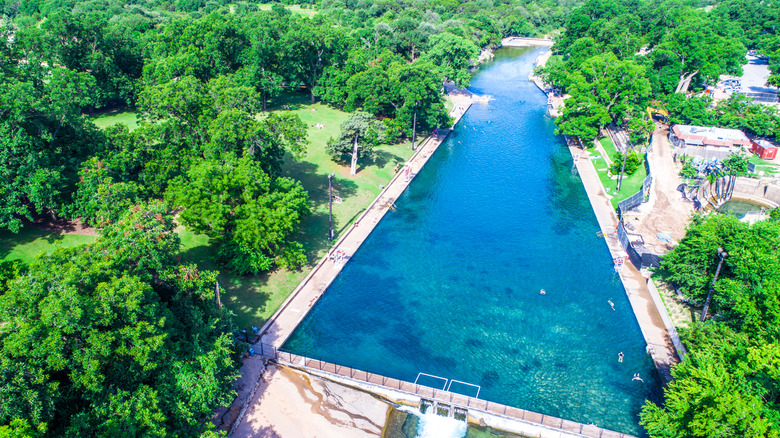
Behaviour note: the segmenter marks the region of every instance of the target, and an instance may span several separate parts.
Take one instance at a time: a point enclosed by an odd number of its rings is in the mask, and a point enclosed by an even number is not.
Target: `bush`
[[[643,162],[643,157],[637,152],[633,150],[628,152],[624,171],[625,175],[633,175]],[[613,162],[610,170],[612,174],[616,175],[620,174],[623,163],[623,154],[617,151],[613,158]]]
[[[749,162],[747,157],[745,154],[737,153],[733,153],[723,160],[723,164],[730,169],[735,172],[737,176],[747,175],[748,171],[748,166]]]
[[[682,168],[680,172],[680,175],[685,178],[694,178],[697,176],[698,172],[697,168],[692,164],[691,160],[685,160],[683,164]]]

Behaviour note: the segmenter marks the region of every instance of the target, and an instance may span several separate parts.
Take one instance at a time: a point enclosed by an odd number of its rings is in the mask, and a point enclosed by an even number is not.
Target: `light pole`
[[[328,175],[329,193],[329,231],[328,240],[332,242],[334,235],[333,227],[332,208],[333,199],[332,190],[332,180],[335,175],[334,173]]]
[[[417,109],[418,101],[415,101],[415,106],[414,110],[413,123],[412,144],[412,150],[416,150],[416,123]]]
[[[704,322],[707,314],[708,310],[714,291],[714,287],[720,272],[723,261],[728,254],[722,247],[717,249],[717,253],[720,260],[717,267],[716,272],[711,284],[709,292],[704,305],[700,319],[700,322]]]
[[[616,190],[618,192],[619,192],[622,184],[623,175],[625,170],[626,160],[628,152],[628,146],[626,146],[623,156],[622,165],[617,185]]]

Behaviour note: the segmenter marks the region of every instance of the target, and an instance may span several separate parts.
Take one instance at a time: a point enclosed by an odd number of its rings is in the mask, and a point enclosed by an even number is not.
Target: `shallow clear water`
[[[546,96],[527,80],[534,60],[544,49],[504,49],[473,78],[471,91],[495,97],[488,105],[475,104],[395,205],[399,208],[384,218],[283,348],[300,354],[412,382],[421,372],[480,385],[480,398],[628,433],[641,434],[636,417],[646,397],[656,398],[659,385],[638,326],[603,239],[597,237],[598,226],[568,152],[554,132],[554,122],[545,115]],[[631,380],[638,372],[646,383]],[[622,364],[617,361],[619,351],[626,355]],[[461,384],[460,391],[469,395],[469,388]]]
[[[762,210],[762,206],[758,204],[743,200],[732,200],[726,202],[718,208],[718,212],[734,216],[740,219],[744,218],[748,213],[755,212],[759,212]]]

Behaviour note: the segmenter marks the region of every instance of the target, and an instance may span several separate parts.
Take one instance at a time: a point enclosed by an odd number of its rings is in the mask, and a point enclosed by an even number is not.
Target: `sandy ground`
[[[349,438],[378,437],[382,435],[389,408],[388,404],[364,392],[327,381],[281,366],[270,365],[264,374],[258,388],[242,422],[230,436],[237,438],[252,437],[264,438]]]
[[[658,254],[663,254],[671,250],[675,243],[684,237],[686,227],[693,211],[693,204],[684,200],[677,188],[682,182],[679,173],[682,164],[675,163],[673,158],[674,152],[668,139],[668,126],[658,125],[653,135],[652,151],[649,155],[654,178],[654,187],[655,199],[652,205],[643,205],[638,212],[634,211],[625,214],[625,221],[632,224],[635,228],[634,232],[642,235],[647,249]],[[657,238],[656,233],[668,233],[674,240],[668,243],[662,241]]]

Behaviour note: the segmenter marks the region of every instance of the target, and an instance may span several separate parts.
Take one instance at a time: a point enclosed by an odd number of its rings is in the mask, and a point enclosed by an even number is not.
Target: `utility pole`
[[[418,101],[415,101],[414,113],[413,120],[413,124],[412,129],[413,127],[412,138],[412,150],[416,150],[416,123],[417,109]]]
[[[332,208],[333,199],[332,188],[332,180],[335,175],[336,174],[332,173],[328,175],[329,191],[329,231],[328,240],[332,242],[334,235],[333,227]]]
[[[703,308],[701,313],[700,322],[704,322],[707,314],[714,291],[714,287],[720,272],[723,261],[728,254],[722,247],[717,249],[717,253],[720,260],[717,267],[715,275],[711,284],[710,289]]]
[[[623,177],[625,169],[627,155],[628,153],[628,147],[626,147],[623,156],[621,171],[619,177],[616,189],[616,192],[619,192],[621,187]]]

